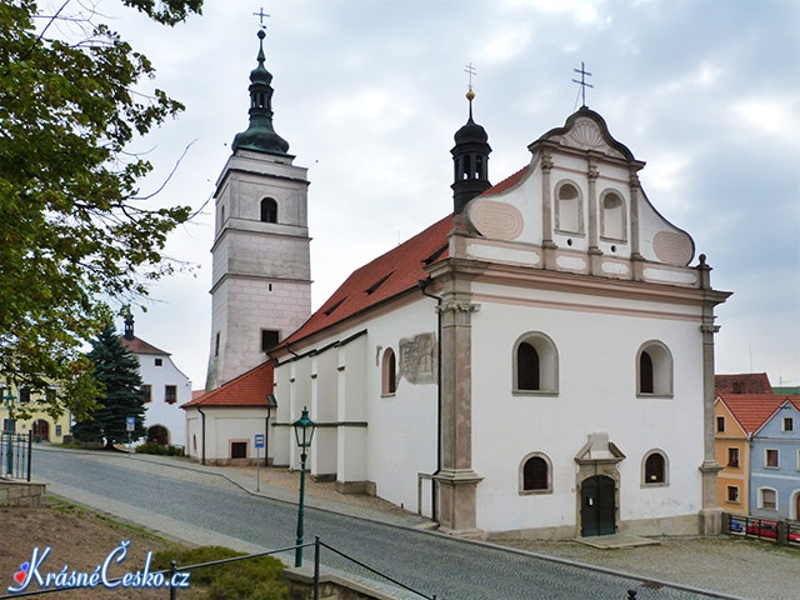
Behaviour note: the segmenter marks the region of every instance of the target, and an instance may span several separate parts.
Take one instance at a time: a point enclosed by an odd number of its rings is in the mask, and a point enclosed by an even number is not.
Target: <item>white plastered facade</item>
[[[366,491],[437,519],[443,531],[464,535],[572,538],[586,531],[584,483],[598,474],[613,481],[613,530],[649,534],[692,534],[719,531],[713,439],[713,360],[714,308],[730,294],[712,291],[704,256],[695,267],[692,237],[665,220],[647,200],[636,175],[644,165],[610,136],[601,117],[583,108],[564,125],[531,144],[532,162],[513,184],[470,201],[449,238],[449,257],[428,267],[428,291],[441,297],[442,307],[416,289],[294,344],[277,357],[275,393],[279,401],[275,462],[297,468],[299,460],[289,426],[305,405],[319,426],[311,453],[311,475],[336,480],[343,491]],[[411,382],[398,360],[396,392],[386,395],[381,374],[383,353],[423,334],[434,334],[436,353],[441,352],[441,380],[420,378],[417,365]],[[542,335],[555,347],[556,386],[535,392],[515,390],[515,346],[528,334]],[[667,388],[642,392],[639,384],[641,351],[655,347],[669,362]],[[532,455],[546,456],[550,466],[549,489],[521,494],[522,461]],[[655,452],[663,455],[663,478],[654,483],[645,480],[645,459]]]

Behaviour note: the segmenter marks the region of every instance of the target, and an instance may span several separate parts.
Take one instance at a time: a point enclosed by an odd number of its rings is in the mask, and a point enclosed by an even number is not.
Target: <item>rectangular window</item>
[[[739,488],[736,486],[727,486],[727,503],[739,503]]]
[[[278,345],[279,339],[279,332],[274,330],[261,330],[261,352],[267,352],[271,350]]]
[[[776,494],[775,490],[769,489],[761,489],[760,492],[761,492],[762,508],[766,509],[775,510],[777,507],[777,503]]]
[[[22,403],[30,403],[31,399],[31,394],[29,389],[23,388],[19,390],[19,402]]]
[[[143,384],[140,388],[141,397],[144,403],[148,403],[152,401],[152,390],[151,385],[147,384]]]
[[[791,417],[787,417],[783,419],[783,431],[788,432],[790,432],[794,430],[793,425],[793,418]]]
[[[155,366],[158,367],[163,366],[163,359],[161,358],[155,358]]]
[[[777,449],[767,449],[765,455],[765,466],[772,468],[779,468],[779,455]]]
[[[231,442],[231,458],[236,459],[247,458],[247,450],[248,442]]]
[[[215,347],[214,356],[219,356],[220,346],[220,334],[218,331],[215,336]]]
[[[174,404],[177,400],[177,385],[165,385],[165,402],[169,404]]]
[[[723,416],[720,416],[716,417],[716,432],[721,433],[725,432],[725,417]]]
[[[739,467],[739,448],[728,448],[728,462],[727,466],[732,467]]]
[[[3,418],[3,431],[6,432],[12,432],[12,434],[15,430],[16,422],[7,418]]]

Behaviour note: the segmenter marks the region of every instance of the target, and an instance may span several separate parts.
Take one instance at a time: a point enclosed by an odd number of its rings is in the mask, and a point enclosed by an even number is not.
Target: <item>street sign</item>
[[[255,434],[255,448],[264,448],[265,446],[265,435],[263,434]]]
[[[135,417],[126,417],[126,431],[129,432],[133,432],[135,429]]]

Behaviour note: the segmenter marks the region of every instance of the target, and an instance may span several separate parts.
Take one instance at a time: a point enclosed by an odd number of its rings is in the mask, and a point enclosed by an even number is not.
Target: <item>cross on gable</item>
[[[591,88],[595,87],[593,85],[586,82],[585,77],[588,76],[592,77],[592,73],[585,71],[585,64],[582,60],[580,69],[574,69],[574,72],[579,73],[581,77],[580,81],[572,78],[572,82],[577,84],[581,86],[582,106],[586,107],[586,96],[585,92],[587,87]]]
[[[265,17],[269,18],[271,16],[268,14],[264,13],[263,8],[264,7],[261,7],[258,13],[251,13],[255,16],[258,16],[260,21],[260,25],[262,29],[266,29],[266,26],[264,24],[264,19]]]

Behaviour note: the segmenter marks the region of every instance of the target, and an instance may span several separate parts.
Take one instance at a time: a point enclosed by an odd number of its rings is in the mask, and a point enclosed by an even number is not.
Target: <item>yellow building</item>
[[[718,502],[720,507],[727,512],[745,516],[749,514],[749,480],[750,446],[747,433],[722,396],[718,396],[715,402],[715,448],[716,460],[723,468],[718,475]]]
[[[0,384],[0,392],[3,396],[0,400],[0,415],[3,431],[8,431],[11,427],[11,422],[9,418],[9,402],[13,413],[14,419],[13,430],[18,433],[27,434],[30,430],[37,441],[63,443],[65,435],[70,435],[71,417],[69,412],[64,412],[59,418],[55,419],[46,412],[46,394],[37,393],[24,389],[11,388],[10,392],[13,399],[9,400],[9,388],[4,384]],[[20,412],[24,410],[30,416],[26,418],[19,418]]]

